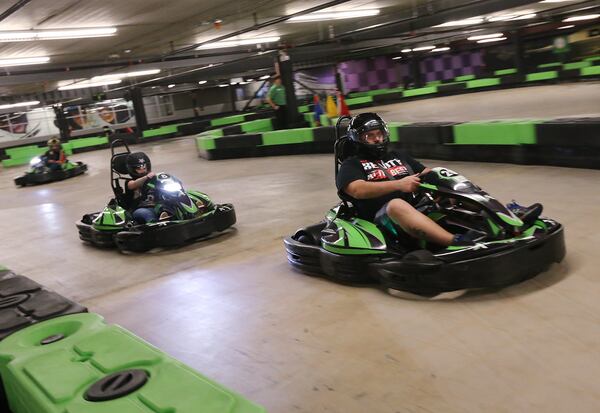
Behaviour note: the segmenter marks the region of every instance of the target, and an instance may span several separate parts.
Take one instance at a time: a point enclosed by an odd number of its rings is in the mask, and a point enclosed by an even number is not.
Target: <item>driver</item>
[[[385,122],[376,113],[363,113],[352,118],[348,127],[347,135],[355,144],[358,156],[348,158],[341,165],[336,182],[338,190],[348,195],[362,218],[373,221],[397,234],[402,231],[417,239],[431,242],[443,246],[463,246],[474,245],[476,240],[482,238],[485,234],[472,230],[464,234],[452,234],[413,207],[415,199],[413,194],[419,186],[421,174],[425,174],[431,170],[406,154],[394,151],[388,151],[389,131]]]
[[[45,164],[46,167],[53,171],[57,171],[62,169],[62,165],[67,161],[65,153],[62,148],[60,139],[53,137],[47,141],[48,149],[43,156],[44,156]]]
[[[148,156],[142,152],[136,152],[128,155],[126,162],[128,172],[133,179],[127,181],[125,185],[127,191],[133,201],[133,209],[132,216],[135,221],[144,224],[158,221],[157,220],[157,205],[154,198],[156,197],[154,184],[149,181],[156,176],[151,170],[151,162]],[[170,216],[165,210],[158,217],[159,220],[167,220]]]

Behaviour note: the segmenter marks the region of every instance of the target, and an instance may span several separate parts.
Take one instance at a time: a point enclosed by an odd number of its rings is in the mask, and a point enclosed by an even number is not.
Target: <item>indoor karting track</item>
[[[3,264],[78,302],[135,333],[186,364],[274,412],[437,412],[598,411],[600,404],[600,291],[598,243],[599,170],[519,165],[448,162],[444,165],[464,174],[502,201],[543,202],[546,214],[566,226],[567,257],[561,264],[522,284],[494,292],[446,295],[433,300],[392,296],[376,289],[349,287],[295,273],[287,263],[282,239],[299,227],[319,221],[337,199],[333,181],[333,155],[313,155],[214,161],[199,159],[191,137],[136,146],[150,155],[154,171],[168,171],[181,179],[186,187],[203,190],[218,202],[233,202],[238,218],[236,229],[218,238],[173,250],[127,255],[86,246],[78,239],[75,223],[83,214],[101,209],[109,199],[109,151],[103,150],[71,156],[88,164],[88,175],[43,186],[17,189],[11,181],[22,169],[5,169],[0,173]],[[522,118],[532,115],[512,109]],[[424,160],[427,165],[436,166],[440,162]],[[401,105],[394,116],[401,119]]]

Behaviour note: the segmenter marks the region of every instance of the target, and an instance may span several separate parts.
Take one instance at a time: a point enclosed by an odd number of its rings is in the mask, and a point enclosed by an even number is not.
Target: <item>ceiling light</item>
[[[367,9],[363,10],[343,11],[318,12],[314,12],[303,15],[294,17],[287,20],[287,22],[305,22],[314,21],[333,20],[353,18],[366,17],[378,15],[380,11],[379,9]]]
[[[245,80],[247,81],[245,82],[252,82],[255,80],[251,78],[249,78]]]
[[[569,18],[563,20],[563,22],[569,22],[585,20],[589,20],[594,19],[600,17],[600,14],[593,14],[589,15],[585,15],[569,17]]]
[[[435,48],[431,50],[431,52],[435,52],[446,51],[450,50],[450,47],[438,47],[440,48]]]
[[[574,1],[572,0],[543,0],[539,2],[542,3],[557,3],[569,1]]]
[[[564,26],[558,27],[559,30],[572,28],[576,26],[573,25],[568,25]]]
[[[26,101],[28,102],[23,102],[11,104],[0,105],[0,109],[5,109],[17,107],[21,107],[38,105],[41,102],[39,101]]]
[[[413,48],[412,51],[422,51],[435,49],[435,46],[420,46],[422,47]]]
[[[207,80],[202,80],[197,82],[199,83],[197,84],[203,85],[201,84],[206,84],[207,82]]]
[[[490,22],[503,21],[507,21],[527,19],[535,17],[536,13],[532,10],[525,10],[514,14],[498,15],[489,17],[486,19]]]
[[[228,87],[230,85],[228,84],[219,84],[218,87],[222,87],[220,88],[224,87]]]
[[[490,34],[483,35],[471,36],[466,39],[470,41],[474,41],[481,40],[491,38],[503,37],[504,36],[503,33],[494,33]]]
[[[159,73],[162,70],[158,69],[150,69],[146,70],[136,71],[131,72],[121,73],[116,73],[104,75],[96,76],[91,79],[96,80],[122,78],[140,76],[151,75]]]
[[[401,52],[404,53],[408,53],[412,51],[412,49],[408,48],[404,49],[402,49]]]
[[[524,14],[514,18],[511,20],[517,20],[530,19],[535,17],[538,15],[535,13],[530,13],[528,14]]]
[[[113,79],[115,80],[93,81],[89,80],[76,83],[59,87],[58,90],[68,90],[84,88],[96,87],[117,84],[123,81],[119,79]]]
[[[451,21],[439,25],[433,26],[436,27],[445,27],[458,26],[462,26],[480,24],[484,22],[484,18],[475,17],[477,18],[470,18],[461,20]]]
[[[51,30],[35,30],[13,31],[0,31],[0,42],[32,41],[39,40],[71,39],[80,38],[101,37],[112,36],[116,34],[117,29],[113,27],[107,27],[105,28],[95,28],[73,29]]]
[[[402,56],[395,56],[397,57],[393,57],[392,60],[398,60],[402,58]]]
[[[505,37],[502,37],[498,38],[492,38],[488,39],[478,40],[477,43],[485,43],[498,41],[502,41],[508,39]]]
[[[168,88],[172,88],[175,87],[175,84],[170,84],[169,83]]]
[[[272,76],[268,75],[263,75],[265,76],[262,76],[258,79],[262,80],[265,80],[270,78]]]
[[[260,37],[245,39],[229,41],[230,40],[208,43],[200,46],[196,48],[196,50],[209,49],[231,47],[264,43],[268,43],[275,42],[279,41],[280,37],[278,36],[274,36],[272,37]]]
[[[50,58],[48,57],[29,57],[25,58],[18,58],[0,59],[0,67],[15,66],[35,64],[41,64],[49,62]]]

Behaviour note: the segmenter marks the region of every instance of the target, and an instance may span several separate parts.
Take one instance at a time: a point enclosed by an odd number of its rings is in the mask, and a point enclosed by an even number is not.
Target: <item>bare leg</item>
[[[386,211],[388,216],[407,233],[415,238],[422,239],[444,246],[450,245],[454,239],[454,235],[450,233],[402,199],[394,199],[388,203]]]

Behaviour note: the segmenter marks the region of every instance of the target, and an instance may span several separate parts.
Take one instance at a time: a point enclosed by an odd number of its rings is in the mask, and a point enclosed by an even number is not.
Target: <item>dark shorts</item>
[[[389,202],[383,205],[376,213],[374,219],[374,223],[382,229],[387,231],[397,237],[405,235],[405,233],[400,226],[393,221],[388,215],[386,211]]]

